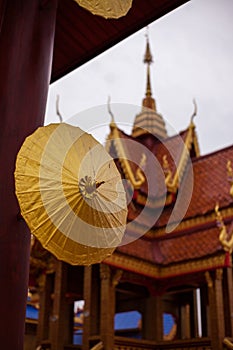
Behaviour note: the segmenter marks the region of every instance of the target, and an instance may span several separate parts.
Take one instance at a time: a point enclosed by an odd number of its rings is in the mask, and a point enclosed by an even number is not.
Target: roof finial
[[[191,123],[193,123],[193,120],[194,118],[197,114],[197,104],[195,98],[193,98],[194,110],[191,116]]]
[[[60,96],[59,93],[56,97],[56,113],[59,118],[60,123],[64,122],[63,121],[63,118],[60,112],[59,107]]]
[[[145,35],[146,39],[146,51],[144,57],[144,63],[147,63],[149,65],[153,62],[153,58],[150,50],[149,39],[149,29],[147,25],[147,30]]]
[[[108,107],[108,111],[111,117],[110,127],[112,127],[116,125],[115,122],[114,116],[111,110],[111,106],[110,105],[111,101],[111,97],[109,95],[108,97],[107,105]]]
[[[151,92],[150,72],[150,65],[153,61],[152,55],[150,50],[149,39],[149,34],[148,36],[149,29],[147,25],[147,31],[145,37],[146,35],[146,51],[144,56],[144,60],[143,60],[147,65],[147,80],[146,91],[146,95],[147,97],[151,97],[152,93]]]

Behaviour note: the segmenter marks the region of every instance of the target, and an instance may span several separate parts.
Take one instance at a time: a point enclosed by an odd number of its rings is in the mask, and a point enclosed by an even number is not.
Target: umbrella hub
[[[105,182],[104,181],[100,182],[95,182],[97,181],[90,176],[85,176],[85,177],[80,179],[79,183],[79,187],[80,191],[84,197],[89,198],[93,198],[97,193],[96,189],[101,185]]]

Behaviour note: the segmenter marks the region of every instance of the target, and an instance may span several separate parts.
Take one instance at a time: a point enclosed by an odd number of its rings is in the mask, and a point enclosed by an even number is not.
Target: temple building
[[[144,59],[146,67],[146,90],[140,113],[136,115],[131,135],[127,134],[119,128],[112,117],[109,134],[106,141],[106,148],[115,161],[124,181],[128,202],[128,220],[125,239],[112,255],[100,264],[88,266],[72,266],[58,260],[40,246],[38,240],[32,240],[30,267],[30,304],[39,307],[39,313],[26,319],[25,349],[31,349],[36,346],[40,349],[65,350],[78,349],[130,350],[153,349],[214,349],[233,348],[233,290],[232,277],[233,219],[233,146],[202,156],[199,150],[197,132],[195,126],[196,107],[188,125],[177,135],[168,135],[163,117],[157,110],[156,102],[153,96],[150,77],[151,73],[152,56],[148,39]],[[84,300],[84,309],[73,308]]]

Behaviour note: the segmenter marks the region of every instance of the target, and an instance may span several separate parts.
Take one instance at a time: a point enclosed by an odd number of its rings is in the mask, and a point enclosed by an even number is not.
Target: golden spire
[[[142,102],[142,109],[140,113],[136,115],[132,132],[132,136],[135,137],[141,136],[149,133],[159,138],[163,139],[167,137],[166,126],[165,128],[165,123],[162,116],[157,112],[155,99],[152,96],[151,86],[150,71],[150,66],[153,61],[152,55],[151,53],[148,35],[148,30],[146,36],[146,49],[143,61],[147,66],[147,71],[146,92]]]
[[[153,61],[153,58],[151,53],[149,41],[148,32],[146,34],[146,51],[145,53],[143,62],[147,64],[147,75],[146,92],[145,96],[146,96],[143,100],[143,107],[149,108],[155,110],[156,110],[155,105],[155,100],[150,96],[152,96],[150,76],[150,65]]]
[[[151,91],[150,74],[150,65],[153,61],[153,58],[150,49],[149,41],[148,36],[148,34],[146,34],[147,41],[146,44],[146,51],[145,53],[143,62],[147,64],[147,80],[146,91],[146,95],[147,97],[151,97]]]

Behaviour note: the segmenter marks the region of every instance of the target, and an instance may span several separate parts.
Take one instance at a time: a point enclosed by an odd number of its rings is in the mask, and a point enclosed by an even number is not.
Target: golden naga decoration
[[[132,6],[132,1],[134,0],[75,0],[79,5],[92,13],[92,14],[101,16],[105,18],[105,19],[112,18],[117,19],[121,17],[126,15]]]
[[[176,170],[173,175],[167,160],[167,156],[165,154],[163,157],[163,161],[162,165],[165,175],[165,183],[169,192],[175,193],[177,190],[184,174],[186,166],[188,162],[190,155],[190,151],[193,145],[194,145],[195,150],[197,157],[200,154],[199,149],[198,143],[195,132],[195,125],[193,121],[193,120],[197,113],[197,107],[196,102],[197,101],[193,100],[194,106],[194,110],[191,116],[190,123],[188,127],[187,135],[184,141],[184,144],[180,159],[178,164]]]
[[[227,166],[227,170],[228,180],[230,182],[231,186],[230,190],[230,194],[233,198],[233,172],[232,165],[230,160],[228,160],[227,163],[226,168]]]
[[[141,159],[139,165],[139,166],[136,171],[136,178],[138,182],[138,180],[141,181],[143,183],[145,180],[145,178],[143,174],[142,175],[142,170],[140,169],[145,169],[147,157],[146,157],[145,153],[142,153]]]
[[[136,171],[136,172],[135,176],[128,160],[123,146],[121,140],[117,127],[115,126],[113,129],[113,140],[115,144],[121,165],[126,177],[130,182],[132,185],[134,189],[139,189],[145,181],[145,178],[140,167],[141,167],[141,163],[145,162],[145,154],[142,158],[140,164]],[[113,126],[112,123],[111,126]]]
[[[143,174],[141,169],[144,169],[146,164],[146,156],[143,152],[140,162],[139,166],[136,171],[136,172],[135,176],[128,159],[128,158],[125,153],[125,152],[117,126],[114,119],[114,116],[111,110],[110,105],[110,96],[108,99],[108,111],[111,117],[110,127],[111,131],[110,136],[109,134],[108,140],[112,140],[113,141],[116,148],[119,160],[122,168],[126,177],[130,182],[133,188],[135,189],[139,189],[145,181],[145,177]],[[106,147],[107,151],[109,151],[108,146],[109,148],[110,143],[106,143]]]
[[[217,226],[219,227],[220,232],[219,239],[225,251],[232,253],[233,247],[233,234],[232,232],[228,233],[225,225],[221,214],[219,210],[219,204],[217,203],[215,207],[216,219]]]
[[[170,166],[167,159],[167,155],[164,155],[162,159],[162,166],[165,176],[165,183],[167,187],[170,185],[171,185],[172,179],[172,173],[170,167]]]
[[[188,128],[188,130],[186,138],[184,142],[183,148],[180,159],[175,172],[173,176],[169,164],[167,160],[167,156],[165,154],[163,157],[163,161],[162,165],[165,175],[165,183],[169,192],[175,193],[177,190],[184,174],[187,163],[189,158],[190,152],[192,145],[194,132],[193,131],[195,127],[193,123],[194,122],[191,122]]]

